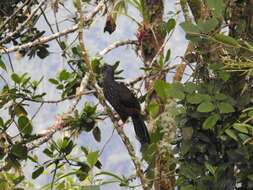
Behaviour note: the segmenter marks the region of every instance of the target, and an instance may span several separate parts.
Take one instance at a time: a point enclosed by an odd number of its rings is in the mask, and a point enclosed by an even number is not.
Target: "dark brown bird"
[[[120,82],[115,81],[113,67],[109,65],[104,65],[102,69],[103,75],[103,89],[104,95],[106,99],[112,106],[119,115],[124,124],[128,117],[131,117],[133,122],[134,128],[137,138],[141,144],[141,145],[148,144],[150,143],[150,139],[148,131],[146,126],[141,116],[141,108],[137,98],[134,95],[123,83],[118,83]]]
[[[110,34],[112,34],[116,29],[116,24],[115,19],[111,16],[113,15],[108,15],[106,21],[104,29],[104,33],[107,32]]]

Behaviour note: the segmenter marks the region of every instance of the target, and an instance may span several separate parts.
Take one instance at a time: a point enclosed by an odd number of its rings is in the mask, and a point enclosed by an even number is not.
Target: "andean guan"
[[[148,131],[146,126],[141,116],[141,108],[137,98],[134,95],[123,83],[118,83],[120,82],[115,81],[114,75],[114,71],[112,66],[105,64],[102,69],[103,77],[103,92],[106,99],[112,106],[119,115],[124,124],[128,117],[131,117],[133,122],[135,133],[141,145],[148,144],[150,143],[150,139]]]

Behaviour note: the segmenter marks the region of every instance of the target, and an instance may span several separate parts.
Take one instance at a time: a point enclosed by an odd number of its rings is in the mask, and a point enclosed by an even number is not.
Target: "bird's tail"
[[[133,122],[134,128],[137,138],[141,144],[142,145],[151,143],[150,142],[150,137],[146,126],[143,119],[142,119],[140,115],[134,115],[136,116],[132,116],[132,120]]]

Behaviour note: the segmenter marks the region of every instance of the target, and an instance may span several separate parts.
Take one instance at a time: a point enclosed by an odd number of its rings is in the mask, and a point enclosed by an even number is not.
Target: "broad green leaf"
[[[38,177],[43,173],[44,169],[44,167],[42,166],[40,167],[38,167],[32,174],[32,179],[36,179]]]
[[[245,134],[249,133],[250,128],[252,131],[253,129],[253,127],[251,125],[240,123],[235,123],[234,125],[233,123],[233,128],[242,133],[247,133]]]
[[[238,141],[238,139],[236,133],[235,134],[234,130],[230,129],[226,129],[225,132],[227,135],[236,141]]]
[[[231,74],[223,70],[224,71],[219,71],[218,73],[218,77],[224,81],[226,82],[227,81],[230,79]]]
[[[221,43],[222,43],[229,46],[236,47],[236,48],[241,47],[238,41],[235,39],[229,36],[225,35],[221,33],[220,34],[216,34],[214,37],[214,39]]]
[[[166,25],[166,29],[167,33],[170,33],[172,29],[174,29],[176,25],[176,23],[175,19],[172,18],[168,20]]]
[[[90,152],[87,156],[87,161],[90,167],[92,168],[96,163],[98,159],[99,155],[99,151],[94,151],[96,152]]]
[[[195,25],[194,26],[191,22],[187,21],[180,24],[180,25],[186,33],[191,34],[195,34],[196,35],[200,34],[200,32],[199,28]]]
[[[20,144],[14,144],[11,149],[11,153],[20,159],[26,159],[27,157],[27,153],[28,153],[27,149],[24,145]]]
[[[218,107],[220,111],[220,113],[230,113],[235,111],[235,110],[232,105],[226,102],[222,102],[218,104]]]
[[[179,99],[181,100],[185,98],[185,95],[183,85],[180,83],[174,82],[176,83],[172,83],[171,86],[172,87],[168,89],[169,95],[170,97]]]
[[[19,84],[21,82],[21,78],[15,73],[14,72],[11,76],[12,80],[16,83]]]
[[[7,71],[7,68],[6,68],[5,64],[2,59],[0,55],[0,68],[1,68],[6,71]]]
[[[207,118],[204,122],[202,126],[203,129],[211,129],[215,126],[217,122],[220,118],[221,117],[217,114],[213,115],[212,115]]]
[[[191,82],[186,82],[188,83],[185,83],[184,91],[191,94],[197,90],[197,85],[195,83]]]
[[[158,95],[160,97],[165,100],[168,96],[168,93],[170,86],[169,84],[162,80],[157,80],[155,83],[154,87],[156,92]]]
[[[215,105],[211,102],[204,102],[202,103],[197,107],[197,111],[200,112],[205,112],[205,113],[213,111],[215,109]]]
[[[24,134],[31,134],[33,129],[31,122],[25,115],[21,115],[18,119],[18,127],[20,132]]]
[[[59,80],[61,81],[68,80],[70,76],[70,73],[64,69],[64,70],[61,71],[59,75]]]
[[[215,17],[221,17],[223,12],[223,9],[224,5],[223,0],[207,0],[207,3],[208,7],[213,13]]]
[[[186,96],[186,99],[188,103],[193,104],[200,104],[203,100],[203,96],[200,94],[195,94],[197,93],[193,94],[190,94]]]
[[[197,25],[198,27],[201,31],[201,32],[208,33],[212,31],[216,28],[219,23],[217,19],[216,18],[212,18],[210,19],[205,21],[201,20],[199,20]]]
[[[229,97],[222,93],[218,93],[216,94],[215,95],[215,99],[221,101],[221,100],[225,100]]]

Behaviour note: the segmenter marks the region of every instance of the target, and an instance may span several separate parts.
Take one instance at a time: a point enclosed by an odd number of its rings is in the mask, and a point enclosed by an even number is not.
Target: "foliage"
[[[41,189],[70,189],[77,190],[86,189],[99,190],[101,186],[114,183],[124,188],[134,189],[144,187],[142,179],[139,185],[138,178],[145,178],[149,189],[156,185],[157,178],[169,181],[170,187],[161,189],[199,190],[210,189],[253,189],[253,132],[252,75],[253,71],[252,60],[253,46],[252,1],[241,0],[235,1],[220,0],[192,1],[179,1],[185,20],[181,24],[175,19],[179,12],[175,11],[169,14],[163,14],[165,1],[143,0],[119,0],[107,1],[99,7],[102,1],[88,0],[74,0],[72,8],[66,7],[67,1],[54,0],[50,2],[52,15],[56,18],[53,25],[47,14],[48,1],[13,0],[0,2],[0,81],[0,111],[0,190],[10,190],[35,189],[34,180],[39,180],[41,176],[50,176],[50,182]],[[103,58],[105,54],[120,46],[131,44],[144,64],[140,68],[144,74],[128,83],[128,87],[135,92],[144,108],[143,116],[151,128],[151,143],[141,149],[141,163],[136,156],[134,148],[122,129],[117,130],[135,166],[135,170],[129,176],[103,170],[101,161],[103,152],[111,138],[106,141],[102,149],[90,149],[85,141],[81,147],[76,141],[82,133],[88,133],[94,139],[93,143],[103,143],[103,134],[99,125],[109,117],[115,126],[119,128],[118,119],[107,105],[101,92],[102,80],[101,68],[105,62]],[[89,48],[83,29],[90,29],[101,9],[101,17],[106,16],[105,30],[111,34],[116,30],[117,17],[123,15],[138,24],[135,42],[121,42],[110,45],[104,50],[93,56]],[[36,81],[29,72],[22,73],[15,68],[12,61],[14,57],[11,52],[15,51],[17,58],[27,60],[27,65],[36,57],[47,60],[48,56],[54,53],[56,43],[59,47],[60,55],[66,63],[62,69],[55,72],[55,76],[37,76]],[[43,106],[51,104],[63,104],[67,100],[74,100],[68,110],[63,113],[51,113],[58,117],[46,131],[39,131],[34,120]],[[174,43],[170,49],[165,48],[178,24],[185,32],[189,45],[178,67],[171,64],[174,54]],[[47,100],[48,91],[40,87],[49,82],[61,96],[59,100]],[[182,81],[167,82],[169,72],[183,75],[186,67],[190,70],[190,76],[185,75]],[[122,79],[121,60],[116,56],[116,62],[112,63],[116,80]],[[72,13],[70,17],[60,22],[56,19],[59,9]],[[61,31],[61,23],[67,20],[74,26]],[[38,26],[42,19],[49,27],[49,31]],[[142,20],[136,19],[131,13],[133,7]],[[32,170],[31,174],[24,173],[25,164]],[[148,168],[139,168],[143,160]],[[44,158],[40,157],[35,148],[39,149]],[[63,132],[62,136],[55,136],[56,132]],[[68,37],[71,32],[78,38]],[[141,93],[145,87],[145,95]],[[38,110],[33,109],[38,104]]]

